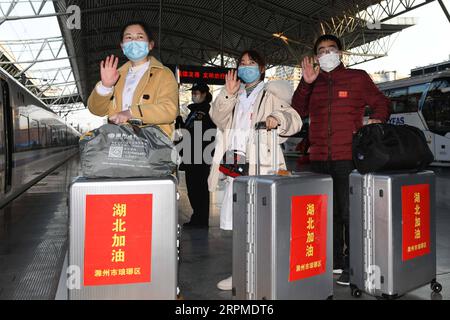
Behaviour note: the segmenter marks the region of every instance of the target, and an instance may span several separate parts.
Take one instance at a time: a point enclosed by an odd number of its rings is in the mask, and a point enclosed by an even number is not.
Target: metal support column
[[[221,0],[221,66],[223,69],[224,65],[224,0]]]
[[[442,0],[438,0],[438,1],[448,20],[450,23],[450,15]]]
[[[162,17],[163,3],[162,5],[163,0],[160,0],[159,13],[159,26],[158,41],[158,45],[159,57],[161,60],[162,62],[161,50],[161,46],[162,28]]]

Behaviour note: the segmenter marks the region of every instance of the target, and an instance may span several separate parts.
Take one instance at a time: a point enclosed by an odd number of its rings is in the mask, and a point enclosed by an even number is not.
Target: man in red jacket
[[[307,57],[303,59],[302,64],[303,77],[293,96],[292,105],[303,118],[309,116],[310,122],[309,132],[311,169],[315,172],[329,174],[333,177],[334,199],[334,253],[334,274],[342,273],[337,283],[341,285],[349,285],[349,261],[348,257],[349,247],[349,174],[355,169],[352,159],[352,137],[363,125],[365,107],[369,106],[372,112],[368,124],[386,122],[390,114],[390,102],[379,90],[365,71],[354,69],[348,69],[341,63],[342,47],[341,41],[335,35],[322,35],[317,40],[314,46],[314,57]]]

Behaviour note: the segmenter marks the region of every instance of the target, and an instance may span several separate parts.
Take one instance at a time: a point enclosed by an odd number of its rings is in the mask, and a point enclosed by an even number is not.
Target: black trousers
[[[209,175],[210,170],[210,166],[205,164],[200,164],[198,165],[185,165],[185,172],[188,195],[189,200],[192,208],[193,208],[193,213],[190,221],[194,224],[209,226],[209,217],[210,197],[207,180]]]
[[[333,224],[334,244],[333,249],[334,267],[348,270],[349,266],[349,183],[349,174],[355,169],[353,161],[313,161],[311,164],[311,171],[319,173],[330,174],[333,180]]]

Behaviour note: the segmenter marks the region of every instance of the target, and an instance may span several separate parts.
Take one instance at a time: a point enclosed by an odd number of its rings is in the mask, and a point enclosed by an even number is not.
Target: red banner
[[[313,195],[309,196],[293,196],[291,203],[291,232],[290,255],[290,271],[289,280],[290,282],[319,275],[326,271],[327,237],[327,195]]]
[[[194,83],[203,82],[210,85],[225,85],[225,77],[229,70],[228,68],[209,67],[201,66],[191,66],[182,65],[178,67],[178,74],[180,83]]]
[[[430,253],[430,193],[428,184],[421,184],[423,185],[402,186],[402,260],[405,261],[421,256],[425,255]]]
[[[86,204],[84,270],[84,286],[93,286],[119,284],[142,283],[151,281],[151,249],[152,227],[152,194],[144,194],[122,195],[86,195]]]

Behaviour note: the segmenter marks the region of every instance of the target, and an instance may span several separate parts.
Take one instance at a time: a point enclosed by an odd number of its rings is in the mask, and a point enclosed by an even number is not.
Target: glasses
[[[317,56],[320,57],[326,54],[331,53],[337,53],[339,52],[338,48],[333,46],[334,47],[330,47],[320,48],[318,52]]]

